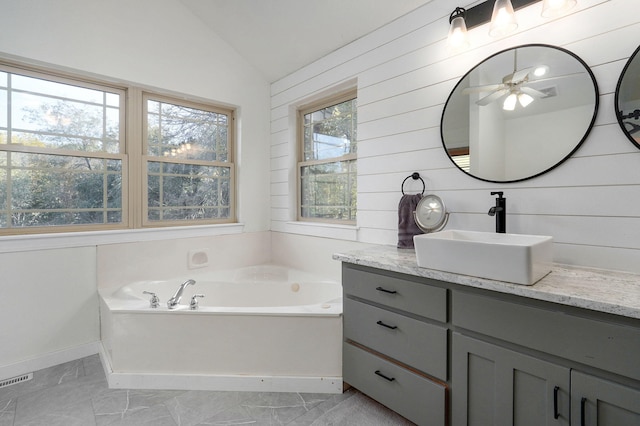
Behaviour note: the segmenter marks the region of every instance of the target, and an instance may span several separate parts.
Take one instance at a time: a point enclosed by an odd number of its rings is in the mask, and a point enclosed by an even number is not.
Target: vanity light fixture
[[[542,16],[546,18],[553,18],[561,15],[565,13],[572,8],[577,4],[577,0],[544,0],[542,8]]]
[[[514,11],[542,0],[487,0],[468,9],[458,7],[450,14],[449,21],[448,45],[456,50],[469,46],[467,31],[491,21],[489,33],[493,37],[502,37],[516,30],[518,26]],[[542,7],[542,16],[552,18],[562,15],[577,4],[577,0],[544,0]]]
[[[515,16],[513,6],[510,0],[496,0],[494,4],[489,32],[489,35],[493,37],[502,37],[516,30],[518,26]]]
[[[467,48],[469,44],[467,29],[465,19],[466,9],[459,7],[457,7],[451,14],[449,18],[450,27],[448,35],[448,43],[451,48],[458,49]]]

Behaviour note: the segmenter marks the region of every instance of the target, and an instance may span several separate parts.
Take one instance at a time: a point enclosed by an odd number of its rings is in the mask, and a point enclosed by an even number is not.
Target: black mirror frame
[[[440,124],[440,131],[441,141],[446,154],[454,165],[461,171],[469,176],[482,181],[496,183],[512,183],[519,182],[535,178],[548,172],[554,169],[563,163],[577,151],[587,138],[594,126],[599,107],[599,88],[595,76],[590,68],[585,61],[576,54],[566,49],[556,46],[537,43],[520,45],[505,49],[491,55],[478,63],[462,76],[449,95],[443,109]],[[492,180],[476,176],[459,167],[455,162],[449,153],[445,144],[443,129],[444,116],[446,111],[447,106],[457,88],[468,75],[485,62],[500,54],[516,49],[524,48],[526,47],[542,47],[549,48],[561,51],[575,58],[585,69],[592,81],[594,88],[594,111],[590,123],[581,139],[567,155],[552,166],[538,173],[522,178],[511,180]]]
[[[622,112],[619,108],[619,98],[620,88],[623,80],[627,71],[631,64],[635,60],[640,60],[640,46],[638,46],[628,60],[625,65],[620,75],[617,83],[615,92],[614,105],[616,117],[619,125],[625,135],[636,147],[640,149],[640,143],[632,137],[625,127],[623,121]]]

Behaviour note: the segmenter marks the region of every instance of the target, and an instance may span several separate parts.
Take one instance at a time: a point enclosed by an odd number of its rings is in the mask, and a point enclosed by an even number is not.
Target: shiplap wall
[[[471,48],[461,53],[452,53],[446,45],[448,17],[454,6],[450,0],[434,1],[272,84],[271,91],[271,229],[275,232],[344,239],[368,243],[394,245],[397,241],[397,205],[401,195],[401,181],[414,171],[419,171],[426,183],[427,192],[441,196],[451,213],[448,228],[493,231],[496,222],[486,213],[494,201],[490,191],[504,190],[508,207],[507,232],[551,235],[555,238],[554,257],[556,262],[595,267],[640,272],[640,152],[621,132],[614,114],[614,94],[618,77],[625,63],[640,42],[640,15],[637,0],[581,0],[569,14],[552,21],[540,17],[541,1],[518,11],[519,28],[514,35],[498,40],[488,37],[488,24],[470,31]],[[439,130],[440,118],[448,95],[462,75],[485,58],[500,50],[528,43],[543,43],[563,47],[580,56],[595,73],[600,92],[600,106],[595,127],[581,148],[561,166],[542,176],[519,183],[495,184],[474,179],[459,171],[450,161],[442,148]],[[357,227],[327,227],[295,222],[296,176],[295,110],[299,105],[350,85],[358,85],[358,210]],[[404,192],[419,192],[422,184],[408,180]],[[476,3],[460,4],[469,8]]]

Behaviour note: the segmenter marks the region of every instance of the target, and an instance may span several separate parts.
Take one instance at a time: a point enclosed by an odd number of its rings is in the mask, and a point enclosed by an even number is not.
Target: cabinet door
[[[571,426],[640,426],[640,390],[627,387],[573,370],[571,374]]]
[[[452,375],[452,418],[454,426],[496,425],[515,426],[569,425],[570,403],[570,370],[566,368],[507,349],[462,335],[454,332],[453,336]]]

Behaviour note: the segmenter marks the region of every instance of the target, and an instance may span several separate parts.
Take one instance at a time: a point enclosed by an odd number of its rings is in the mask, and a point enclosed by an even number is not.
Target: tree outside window
[[[124,156],[123,124],[124,91],[92,85],[79,86],[60,79],[46,79],[27,73],[22,74],[4,67],[0,74],[0,231],[11,233],[42,228],[54,228],[66,226],[120,225],[123,221],[122,165]]]
[[[179,103],[148,95],[146,99],[147,203],[147,223],[200,221],[227,222],[233,220],[234,212],[231,195],[233,188],[233,169],[230,131],[233,118],[233,111],[208,108],[191,104]]]
[[[235,218],[233,110],[154,94],[146,94],[134,86],[117,87],[94,80],[59,75],[3,62],[0,66],[0,235],[65,231],[98,230],[233,222]]]
[[[298,164],[300,184],[299,220],[322,221],[349,224],[355,224],[356,217],[357,181],[357,100],[354,93],[350,93],[310,108],[300,111],[301,160]]]

